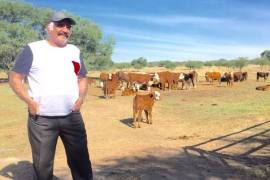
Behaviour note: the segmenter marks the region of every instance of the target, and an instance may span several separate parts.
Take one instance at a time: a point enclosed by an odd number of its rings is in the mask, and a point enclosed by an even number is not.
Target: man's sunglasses
[[[62,21],[59,22],[55,22],[56,27],[61,28],[66,27],[67,29],[71,29],[72,25],[66,22],[60,22]]]

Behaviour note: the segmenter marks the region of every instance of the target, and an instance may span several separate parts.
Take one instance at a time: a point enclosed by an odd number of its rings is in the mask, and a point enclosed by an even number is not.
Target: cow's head
[[[157,91],[152,92],[154,93],[154,99],[156,100],[160,100],[160,93]]]
[[[179,80],[183,80],[185,78],[184,73],[180,73],[179,76]]]
[[[107,74],[109,75],[108,79],[111,80],[112,80],[112,73]]]
[[[123,86],[121,88],[121,92],[125,91],[126,88]]]
[[[154,73],[153,80],[154,83],[156,83],[160,82],[160,78],[158,74],[159,73]]]
[[[101,88],[105,87],[104,86],[104,84],[101,80],[100,83],[99,83]]]

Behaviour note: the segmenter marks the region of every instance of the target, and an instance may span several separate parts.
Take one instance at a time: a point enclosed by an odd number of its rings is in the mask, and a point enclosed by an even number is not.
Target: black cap
[[[62,12],[55,12],[50,19],[51,22],[58,22],[62,20],[67,19],[70,21],[71,25],[75,25],[76,24],[75,20],[70,17],[66,15]]]

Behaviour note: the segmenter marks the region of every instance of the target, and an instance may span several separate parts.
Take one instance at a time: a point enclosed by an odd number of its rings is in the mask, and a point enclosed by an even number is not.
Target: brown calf
[[[138,94],[134,97],[133,102],[133,124],[136,129],[136,127],[140,128],[140,124],[142,116],[142,111],[144,111],[146,116],[146,120],[148,124],[152,124],[152,110],[155,100],[159,100],[160,98],[160,93],[156,91],[152,92],[149,92],[151,93],[144,95],[140,95]],[[137,126],[136,124],[137,121]]]
[[[112,97],[110,96],[111,94],[113,98],[114,96],[115,98],[116,91],[120,83],[120,82],[117,75],[113,74],[111,76],[111,81],[110,79],[105,81],[104,84],[103,90],[104,94],[104,95],[106,99]]]
[[[256,90],[269,91],[270,89],[270,84],[266,84],[268,85],[260,86],[256,87]]]

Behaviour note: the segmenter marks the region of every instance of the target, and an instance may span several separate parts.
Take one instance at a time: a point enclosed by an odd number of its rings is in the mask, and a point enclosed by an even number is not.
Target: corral
[[[270,93],[266,91],[255,91],[256,86],[263,85],[268,82],[256,82],[256,71],[248,70],[249,75],[247,81],[236,83],[228,88],[225,83],[215,83],[211,84],[204,79],[204,73],[199,72],[199,81],[196,89],[161,91],[161,101],[157,101],[154,106],[153,119],[153,125],[141,122],[141,128],[132,128],[132,102],[133,96],[121,96],[121,92],[117,91],[115,99],[105,99],[100,88],[91,86],[86,100],[81,111],[84,117],[86,128],[88,132],[89,149],[96,179],[140,179],[144,180],[179,179],[187,180],[206,179],[256,179],[261,178],[266,180],[269,176],[270,152],[269,142],[270,136]],[[31,153],[27,138],[26,121],[27,112],[25,104],[19,100],[6,84],[0,84],[1,95],[0,136],[0,179],[29,179],[29,173],[31,169]],[[55,163],[55,176],[61,179],[71,179],[66,162],[63,145],[59,141]]]

